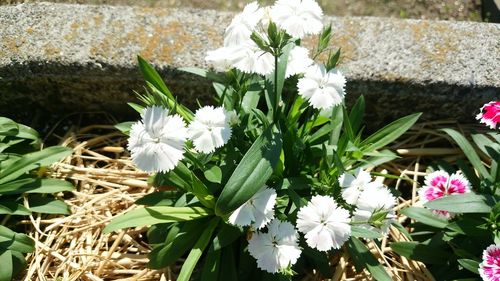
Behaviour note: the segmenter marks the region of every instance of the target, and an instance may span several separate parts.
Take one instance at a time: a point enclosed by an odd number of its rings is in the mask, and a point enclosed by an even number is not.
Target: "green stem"
[[[11,215],[6,215],[3,220],[2,219],[1,225],[5,225],[9,219],[10,219]]]
[[[278,83],[277,85],[278,79],[278,61],[279,57],[277,52],[275,52],[274,59],[275,57],[275,62],[274,81],[274,88],[275,100],[274,117],[273,119],[276,124],[278,122],[279,112],[279,106],[280,96],[278,93]]]

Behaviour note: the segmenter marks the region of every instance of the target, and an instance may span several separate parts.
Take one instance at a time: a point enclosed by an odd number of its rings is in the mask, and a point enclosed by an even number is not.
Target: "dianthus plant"
[[[396,158],[395,154],[384,148],[411,127],[418,120],[419,113],[395,121],[367,138],[363,138],[364,99],[360,97],[349,112],[344,105],[347,81],[338,65],[341,50],[333,52],[330,47],[331,27],[325,26],[321,7],[313,0],[279,0],[271,7],[261,7],[255,2],[247,5],[242,12],[234,17],[224,34],[224,45],[207,53],[206,59],[217,71],[189,68],[183,70],[213,81],[215,97],[213,104],[192,111],[179,103],[152,67],[139,56],[139,65],[147,84],[146,93],[139,96],[143,105],[131,104],[141,115],[141,119],[121,128],[129,134],[128,148],[137,167],[151,173],[153,183],[159,190],[139,200],[136,204],[144,205],[114,219],[106,228],[107,232],[129,227],[152,226],[147,235],[152,247],[149,267],[162,268],[173,264],[182,258],[182,267],[176,279],[184,281],[196,276],[202,280],[256,280],[297,277],[315,270],[328,278],[333,275],[329,260],[348,251],[359,266],[369,262],[368,268],[378,280],[391,280],[359,238],[377,239],[386,234],[394,221],[396,198],[386,186],[373,180],[368,171],[377,165]],[[305,48],[301,41],[316,42],[314,48]]]

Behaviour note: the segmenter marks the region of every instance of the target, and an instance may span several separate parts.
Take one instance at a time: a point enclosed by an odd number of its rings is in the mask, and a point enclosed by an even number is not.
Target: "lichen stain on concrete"
[[[45,55],[46,56],[50,58],[55,58],[60,56],[61,50],[61,49],[56,47],[52,44],[51,43],[47,43],[43,46],[43,50]]]
[[[360,27],[349,19],[345,20],[344,19],[342,24],[343,28],[342,30],[337,30],[333,32],[332,40],[330,45],[335,46],[335,50],[341,47],[342,61],[354,61],[359,57],[357,45],[359,41],[358,37],[361,32]]]
[[[203,24],[203,28],[202,29],[206,35],[206,36],[209,41],[213,43],[213,46],[218,47],[222,46],[223,44],[224,32],[220,32],[224,30],[223,29],[217,28],[212,25],[207,24]]]
[[[146,7],[140,7],[134,9],[134,13],[139,17],[143,18],[152,17],[167,17],[171,15],[170,11],[175,9],[162,9]]]
[[[432,67],[433,64],[445,64],[454,57],[454,53],[458,51],[457,42],[461,39],[448,24],[437,22],[432,23],[423,21],[425,22],[410,23],[406,23],[401,26],[403,28],[408,28],[411,30],[415,44],[419,46],[422,57],[421,66],[424,68]]]
[[[152,26],[152,32],[148,32],[144,30],[137,30],[128,34],[129,40],[135,41],[141,48],[140,55],[147,59],[154,59],[160,63],[172,64],[176,56],[182,56],[182,52],[189,52],[201,48],[201,46],[193,35],[189,34],[182,26],[184,26],[178,21],[170,21],[166,25],[160,24],[156,24]]]
[[[6,36],[2,41],[0,45],[1,46],[8,52],[11,53],[17,53],[20,47],[26,42],[26,38],[13,36]]]

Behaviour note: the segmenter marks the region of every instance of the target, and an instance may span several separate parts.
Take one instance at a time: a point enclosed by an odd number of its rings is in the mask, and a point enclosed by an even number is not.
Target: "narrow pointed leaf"
[[[413,126],[418,119],[422,113],[416,113],[399,119],[389,124],[367,138],[362,142],[362,145],[366,145],[365,151],[372,151],[384,147],[398,138],[409,129]]]
[[[348,250],[351,257],[354,262],[357,271],[359,272],[365,268],[371,273],[373,278],[378,281],[391,281],[392,279],[378,261],[364,244],[358,239],[352,236],[349,241]]]
[[[428,208],[436,210],[442,210],[457,213],[489,213],[491,210],[491,204],[490,199],[482,195],[478,195],[473,193],[466,193],[464,194],[459,194],[442,197],[424,204]]]
[[[189,281],[192,273],[202,254],[205,249],[210,241],[213,233],[215,229],[219,222],[219,218],[216,217],[211,220],[209,224],[201,235],[199,239],[196,243],[186,259],[181,269],[179,276],[177,277],[177,281]]]
[[[259,190],[264,186],[266,182],[272,174],[275,167],[279,159],[282,145],[281,135],[275,125],[267,129],[252,145],[234,171],[226,184],[219,198],[216,203],[216,214],[220,216],[224,216],[229,214],[251,198]]]
[[[470,162],[476,170],[480,173],[483,178],[489,178],[490,176],[484,165],[482,164],[480,159],[478,155],[468,140],[461,134],[455,130],[446,128],[447,129],[441,129],[450,136],[457,144],[462,150]]]
[[[150,207],[139,208],[118,216],[113,219],[104,229],[104,233],[108,233],[120,229],[131,227],[136,227],[164,223],[169,223],[183,221],[194,220],[208,216],[212,214],[211,210],[201,207],[180,207],[158,206]]]
[[[16,161],[11,164],[7,168],[0,172],[0,184],[2,184],[15,179],[31,170],[44,166],[50,165],[57,161],[58,161],[67,156],[71,155],[72,151],[70,148],[59,146],[52,146],[44,149],[40,151],[35,152],[26,154]]]
[[[423,208],[413,207],[408,207],[410,208],[403,209],[401,212],[402,214],[407,216],[420,222],[437,228],[444,228],[448,225],[448,221],[445,219],[441,218],[434,214],[431,210]]]

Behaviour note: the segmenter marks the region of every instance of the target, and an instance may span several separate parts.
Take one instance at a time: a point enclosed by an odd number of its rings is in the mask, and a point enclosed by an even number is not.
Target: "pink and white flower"
[[[482,280],[487,281],[500,281],[500,245],[491,245],[483,251],[483,260],[479,268],[479,272]]]
[[[483,123],[487,125],[492,129],[495,129],[500,121],[500,101],[492,101],[482,106],[481,111],[476,117],[477,120],[480,120],[480,123]]]
[[[464,176],[459,173],[455,173],[450,176],[447,172],[439,170],[427,175],[424,182],[425,185],[419,190],[420,200],[424,203],[435,200],[442,197],[455,194],[461,194],[470,192],[470,183]],[[434,213],[442,217],[450,218],[454,215],[446,211],[440,210],[434,210]]]

